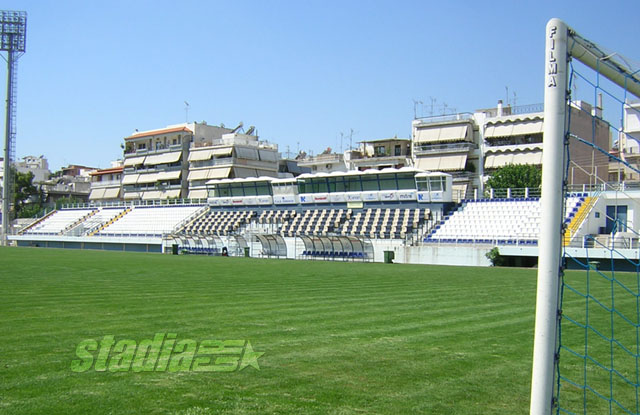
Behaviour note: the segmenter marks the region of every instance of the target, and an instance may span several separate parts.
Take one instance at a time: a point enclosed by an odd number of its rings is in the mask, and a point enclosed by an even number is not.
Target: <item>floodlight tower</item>
[[[16,114],[15,109],[16,90],[17,84],[15,73],[17,69],[17,60],[25,53],[26,39],[26,31],[27,13],[23,11],[0,11],[0,51],[7,51],[7,86],[5,140],[3,166],[4,170],[3,179],[2,208],[2,245],[7,245],[11,219],[10,211],[13,182],[11,171],[11,163],[15,157],[15,138],[16,134],[15,125]]]

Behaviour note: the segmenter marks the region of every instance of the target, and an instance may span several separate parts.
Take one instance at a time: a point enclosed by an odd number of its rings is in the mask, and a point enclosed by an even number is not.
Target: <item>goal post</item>
[[[581,36],[560,19],[553,18],[546,25],[543,150],[543,162],[541,200],[541,221],[540,228],[535,321],[530,411],[530,415],[548,415],[556,411],[560,413],[574,413],[561,411],[557,405],[559,383],[558,362],[560,351],[559,334],[561,326],[562,310],[561,298],[564,271],[563,246],[565,200],[567,196],[566,177],[569,160],[567,145],[571,137],[569,121],[571,117],[570,62],[575,59],[625,91],[622,98],[616,102],[623,106],[627,103],[627,92],[640,98],[640,70],[634,70],[624,58],[614,53],[608,53],[597,45]],[[589,359],[585,335],[584,360]],[[613,391],[608,403],[612,414]],[[596,92],[602,90],[599,84],[592,86]],[[590,293],[586,297],[588,312]],[[587,413],[587,404],[584,408],[580,413]],[[639,388],[636,384],[636,402]],[[585,322],[584,331],[590,329]],[[600,149],[608,153],[610,148]],[[584,391],[589,389],[585,384]]]
[[[541,193],[541,216],[543,220],[540,227],[538,272],[531,396],[530,415],[547,415],[551,413],[554,387],[558,316],[559,273],[561,261],[562,209],[564,186],[564,142],[567,101],[567,46],[568,28],[565,23],[558,19],[550,19],[546,28],[544,113],[542,186]]]

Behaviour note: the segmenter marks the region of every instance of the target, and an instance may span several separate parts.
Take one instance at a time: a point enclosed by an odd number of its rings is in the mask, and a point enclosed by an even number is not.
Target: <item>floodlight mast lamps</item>
[[[7,51],[7,92],[6,107],[5,140],[3,166],[4,170],[3,177],[2,210],[2,245],[8,245],[8,238],[11,220],[10,213],[12,189],[11,164],[13,158],[15,141],[15,100],[16,84],[14,73],[17,67],[17,59],[25,52],[26,40],[26,28],[27,14],[23,11],[0,11],[0,51]]]

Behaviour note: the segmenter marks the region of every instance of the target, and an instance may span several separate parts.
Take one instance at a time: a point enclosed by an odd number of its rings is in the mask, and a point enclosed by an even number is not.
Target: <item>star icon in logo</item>
[[[246,347],[245,347],[241,362],[240,361],[240,366],[238,370],[241,370],[248,366],[251,366],[260,371],[260,368],[257,360],[265,353],[263,352],[255,352],[252,347],[249,341],[247,341]]]

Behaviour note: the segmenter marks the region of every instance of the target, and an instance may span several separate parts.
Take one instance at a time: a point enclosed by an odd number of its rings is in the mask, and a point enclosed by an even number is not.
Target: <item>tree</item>
[[[56,201],[56,209],[61,209],[63,205],[74,204],[81,203],[85,202],[83,200],[73,196],[68,196],[70,197],[65,197],[61,198]]]
[[[541,184],[541,168],[535,165],[513,164],[509,164],[495,171],[489,178],[486,183],[486,187],[489,189],[503,189],[510,188],[514,189],[519,188],[539,188]]]
[[[39,213],[42,208],[42,201],[41,192],[33,183],[34,176],[32,172],[22,173],[12,169],[14,176],[14,205],[15,217],[19,218],[32,217]]]

